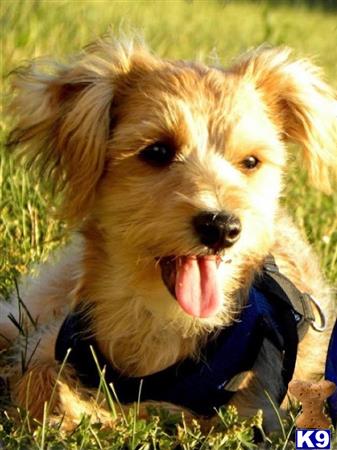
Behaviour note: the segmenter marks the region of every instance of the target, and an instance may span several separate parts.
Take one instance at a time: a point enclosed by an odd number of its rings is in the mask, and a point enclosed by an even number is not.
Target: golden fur
[[[131,375],[146,375],[164,368],[189,355],[198,356],[198,350],[210,331],[231,323],[244,303],[251,283],[266,255],[273,254],[282,272],[302,290],[316,298],[329,321],[326,333],[317,333],[311,327],[300,345],[295,377],[315,381],[322,376],[329,336],[335,315],[330,290],[322,279],[315,257],[279,204],[288,157],[287,142],[295,142],[302,148],[303,158],[313,184],[327,192],[331,190],[330,178],[337,173],[337,151],[336,100],[332,91],[324,82],[318,69],[305,60],[292,60],[289,49],[260,48],[241,57],[227,70],[190,62],[162,60],[154,56],[142,45],[134,42],[118,43],[108,36],[89,46],[67,65],[37,60],[28,68],[16,71],[12,114],[18,122],[9,139],[11,146],[20,146],[24,159],[52,180],[55,191],[62,194],[61,216],[77,230],[71,245],[60,253],[57,260],[41,266],[39,278],[25,280],[20,289],[23,300],[38,325],[35,331],[27,317],[23,317],[29,337],[28,354],[33,353],[27,372],[21,375],[17,357],[10,370],[13,399],[20,405],[28,407],[36,418],[42,418],[44,402],[52,399],[49,408],[51,414],[65,415],[65,422],[70,426],[78,421],[83,413],[92,414],[94,418],[110,423],[111,417],[103,405],[92,400],[94,394],[80,386],[72,369],[66,366],[61,374],[53,355],[56,336],[66,313],[84,299],[93,305],[93,333],[102,352],[119,370]],[[190,225],[192,217],[202,211],[224,209],[236,214],[243,224],[240,240],[224,252],[223,288],[224,302],[221,312],[210,318],[195,318],[184,312],[163,284],[156,258],[167,255],[204,255],[207,249],[198,241]],[[260,387],[267,386],[272,399],[277,395],[274,381],[279,376],[275,351],[266,345],[257,363],[233,399],[241,414],[247,415],[263,407],[270,428],[275,422],[273,408]],[[137,158],[139,151],[152,143],[168,138],[178,150],[177,161],[168,168],[153,168]],[[17,314],[14,299],[12,304],[1,303],[1,333],[14,343],[18,331],[6,318],[8,313]],[[252,154],[262,162],[255,171],[243,169],[241,162]]]

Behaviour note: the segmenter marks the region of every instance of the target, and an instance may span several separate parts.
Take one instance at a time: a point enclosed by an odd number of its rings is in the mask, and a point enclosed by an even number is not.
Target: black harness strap
[[[303,338],[309,327],[315,320],[315,318],[312,307],[312,300],[309,294],[300,292],[292,282],[280,272],[272,255],[270,255],[266,258],[263,270],[264,273],[262,278],[263,286],[262,288],[265,293],[272,298],[276,296],[284,301],[289,303],[292,307],[294,314],[299,314],[296,318],[297,324],[297,330],[299,341]]]

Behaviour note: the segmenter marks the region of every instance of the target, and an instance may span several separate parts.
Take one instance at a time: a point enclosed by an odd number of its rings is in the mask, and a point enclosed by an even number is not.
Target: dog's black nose
[[[237,216],[223,212],[218,213],[212,212],[202,212],[193,218],[193,225],[202,244],[216,251],[225,248],[231,247],[239,238],[241,231],[241,222]]]

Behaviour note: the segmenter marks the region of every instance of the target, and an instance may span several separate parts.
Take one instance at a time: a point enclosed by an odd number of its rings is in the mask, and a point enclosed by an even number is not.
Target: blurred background
[[[316,1],[294,0],[285,1],[165,0],[101,0],[1,0],[1,29],[2,37],[1,68],[3,79],[3,104],[7,103],[9,96],[7,73],[34,57],[43,56],[56,57],[61,60],[71,54],[109,29],[117,35],[140,34],[154,51],[162,57],[196,59],[211,63],[218,59],[225,65],[241,52],[264,43],[291,46],[297,56],[309,56],[318,64],[322,66],[329,82],[337,86],[337,0]],[[45,189],[41,185],[43,180],[35,180],[12,159],[3,145],[12,120],[3,117],[1,123],[0,181],[0,295],[6,297],[12,288],[14,277],[27,270],[31,263],[46,258],[47,254],[66,239],[67,233],[66,227],[51,215],[53,211]],[[294,148],[294,168],[290,171],[284,201],[293,214],[294,219],[319,253],[327,277],[335,284],[337,279],[337,196],[328,197],[313,190],[306,184],[306,176],[298,169],[297,152]]]
[[[162,56],[178,58],[194,58],[205,59],[215,51],[224,63],[239,53],[251,47],[267,42],[274,45],[287,44],[303,54],[318,56],[319,63],[326,67],[329,78],[334,79],[337,73],[336,51],[337,35],[337,0],[249,1],[203,0],[72,0],[6,0],[2,2],[2,28],[4,35],[4,69],[12,69],[24,59],[46,54],[63,56],[77,50],[88,42],[109,29],[118,35],[121,31],[127,34],[135,31],[143,35],[150,47]]]

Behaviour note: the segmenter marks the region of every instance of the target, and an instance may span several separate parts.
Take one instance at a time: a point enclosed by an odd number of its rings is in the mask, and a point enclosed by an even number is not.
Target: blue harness
[[[329,345],[326,363],[325,378],[330,381],[334,382],[337,387],[337,321],[336,321],[331,337]],[[329,410],[332,421],[335,427],[337,427],[337,390],[329,397],[328,402]]]
[[[252,369],[262,347],[264,340],[268,339],[278,349],[282,363],[278,402],[281,403],[286,394],[289,382],[292,378],[296,361],[298,341],[306,332],[314,318],[307,294],[301,294],[293,284],[279,272],[272,258],[267,258],[262,276],[257,278],[250,292],[247,304],[243,309],[238,321],[229,327],[224,328],[211,334],[198,360],[187,358],[159,372],[142,377],[130,377],[121,373],[109,363],[99,349],[94,337],[89,335],[90,325],[90,310],[80,307],[66,317],[58,336],[55,349],[55,356],[58,361],[63,362],[69,348],[72,348],[66,362],[74,367],[81,382],[88,387],[99,387],[100,377],[90,347],[94,350],[100,369],[105,368],[105,378],[108,384],[112,382],[120,403],[131,403],[138,400],[141,385],[141,400],[163,401],[182,406],[200,415],[211,416],[215,414],[215,409],[228,403],[234,392],[230,387],[233,379],[242,373]],[[337,383],[337,325],[330,344],[326,378]],[[329,399],[331,414],[335,421],[337,413],[337,393]]]

